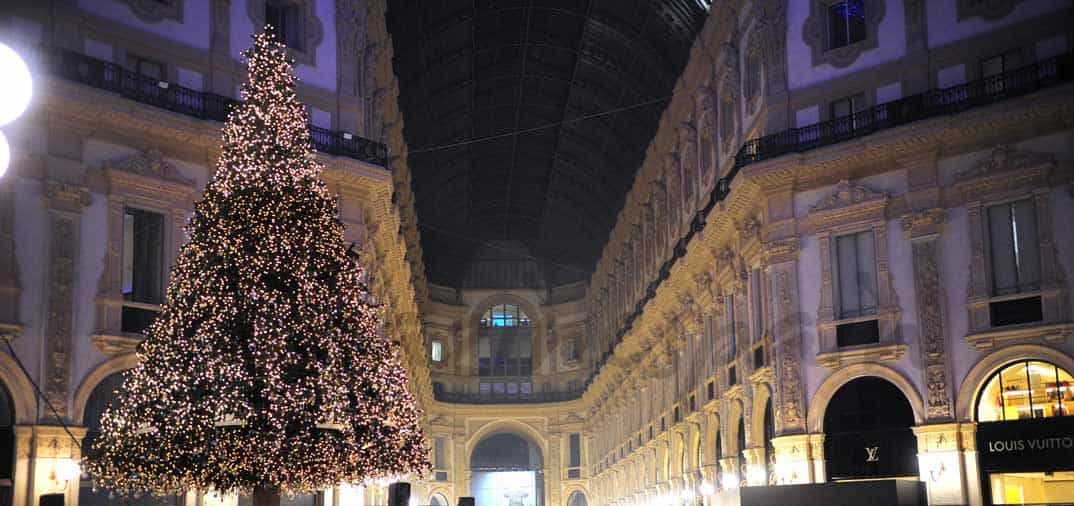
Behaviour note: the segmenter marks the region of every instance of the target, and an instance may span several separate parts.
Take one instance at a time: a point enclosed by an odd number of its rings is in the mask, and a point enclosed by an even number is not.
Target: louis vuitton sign
[[[982,469],[997,471],[1044,471],[1070,469],[1074,468],[1074,417],[1058,417],[1021,420],[1005,422],[979,423],[977,429],[977,447]]]

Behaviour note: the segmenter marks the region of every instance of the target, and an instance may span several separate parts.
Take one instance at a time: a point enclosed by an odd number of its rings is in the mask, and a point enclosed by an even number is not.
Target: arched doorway
[[[879,377],[867,376],[855,379],[842,386],[831,399],[824,413],[825,453],[828,481],[918,476],[917,451],[916,439],[912,431],[914,424],[914,413],[909,401],[893,383]]]
[[[100,436],[100,419],[105,410],[115,401],[123,380],[123,372],[115,372],[102,379],[91,391],[85,405],[82,422],[87,431],[82,441],[82,457],[90,457],[96,454],[93,445]],[[182,497],[174,495],[159,497],[148,495],[136,497],[125,497],[108,490],[96,488],[92,479],[83,479],[80,484],[78,502],[80,506],[176,506],[182,503]]]
[[[772,441],[775,436],[775,432],[773,411],[771,399],[768,399],[765,405],[763,417],[763,433],[764,441],[763,446],[764,452],[763,459],[766,479],[768,485],[775,485],[777,480],[775,473],[776,469],[775,464],[775,452]]]
[[[977,423],[977,444],[982,480],[982,491],[988,504],[1073,504],[1074,498],[1074,438],[1074,378],[1070,372],[1049,362],[1038,360],[1020,360],[1003,365],[984,381],[974,404],[974,419]]]
[[[567,502],[567,506],[588,506],[586,496],[582,492],[578,491],[573,491],[570,495]]]
[[[430,506],[449,506],[446,497],[441,494],[437,493],[438,494],[433,494],[430,498]]]
[[[14,467],[16,451],[14,430],[16,417],[14,404],[6,387],[0,382],[0,501],[4,504],[11,504],[13,500],[13,493]]]
[[[508,433],[499,433],[488,436],[478,443],[471,454],[470,462],[471,472],[471,494],[476,500],[477,504],[512,506],[543,506],[543,458],[538,447],[519,435]]]

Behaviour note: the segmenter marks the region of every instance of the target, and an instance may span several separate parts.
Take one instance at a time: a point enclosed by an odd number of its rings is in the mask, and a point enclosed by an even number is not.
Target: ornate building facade
[[[392,308],[384,327],[403,342],[413,388],[425,412],[433,473],[413,480],[420,503],[446,505],[484,489],[491,471],[531,472],[534,506],[736,504],[754,488],[882,479],[921,483],[928,505],[971,505],[1074,501],[1071,435],[1074,424],[1074,309],[1069,278],[1074,269],[1074,148],[1074,38],[1072,1],[748,0],[702,3],[709,10],[593,273],[585,281],[549,286],[526,282],[542,267],[495,258],[509,243],[475,254],[456,287],[427,283],[384,1],[57,0],[0,9],[1,40],[30,55],[37,98],[25,118],[5,131],[13,143],[13,167],[0,182],[0,332],[12,348],[0,355],[7,415],[0,430],[11,464],[0,463],[0,486],[16,506],[61,494],[67,506],[108,501],[63,469],[78,458],[119,371],[132,366],[140,327],[156,308],[155,284],[135,271],[167,267],[183,239],[180,229],[214,163],[222,115],[243,75],[236,53],[276,6],[301,23],[289,35],[329,185],[339,196],[349,238],[362,247],[376,296]],[[385,503],[382,487],[340,488],[297,500],[343,506]],[[188,495],[170,502],[243,502],[242,498]],[[130,263],[135,251],[159,251],[155,261]]]

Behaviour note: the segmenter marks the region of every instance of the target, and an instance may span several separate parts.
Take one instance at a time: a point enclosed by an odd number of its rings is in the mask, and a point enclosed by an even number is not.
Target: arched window
[[[448,506],[448,502],[446,498],[441,494],[435,494],[430,497],[430,506]]]
[[[578,491],[573,491],[569,497],[567,502],[567,506],[587,506],[587,500],[585,496],[582,492]]]
[[[94,456],[92,446],[100,434],[100,419],[102,414],[116,398],[116,393],[122,385],[122,372],[117,372],[106,377],[95,386],[88,398],[84,411],[82,422],[87,431],[82,441],[82,456]]]
[[[1050,363],[1041,361],[1025,360],[1009,364],[994,373],[985,383],[978,398],[976,406],[976,417],[978,422],[1007,421],[1030,418],[1044,418],[1070,415],[1074,406],[1074,378],[1071,373]]]
[[[487,395],[515,395],[532,393],[532,331],[529,318],[518,305],[504,304],[496,304],[487,309],[480,320],[478,351],[479,376],[482,378],[480,384],[480,393]]]
[[[116,372],[102,379],[94,388],[88,397],[84,411],[82,422],[87,431],[82,441],[82,456],[91,456],[95,454],[92,448],[93,443],[100,437],[100,422],[101,416],[117,398],[117,392],[121,388],[123,380],[123,372]],[[163,497],[158,497],[147,495],[136,498],[113,495],[111,491],[97,488],[94,484],[92,479],[83,479],[80,484],[78,503],[83,506],[174,506],[182,503],[181,497],[174,495]]]

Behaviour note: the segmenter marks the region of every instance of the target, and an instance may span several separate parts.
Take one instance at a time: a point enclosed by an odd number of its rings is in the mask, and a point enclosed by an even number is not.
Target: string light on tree
[[[429,466],[417,408],[400,361],[398,344],[378,332],[381,308],[372,305],[355,259],[345,246],[336,202],[318,177],[322,169],[313,152],[305,111],[296,94],[292,65],[283,46],[266,29],[245,54],[250,75],[243,87],[245,102],[232,113],[224,127],[222,155],[188,226],[189,242],[180,250],[161,312],[139,350],[141,363],[126,374],[117,402],[102,415],[101,434],[88,458],[88,468],[98,484],[129,496],[147,492],[158,496],[188,490],[212,490],[221,493],[253,493],[255,502],[278,502],[279,493],[306,493],[344,483],[365,483],[380,477],[427,473]]]

